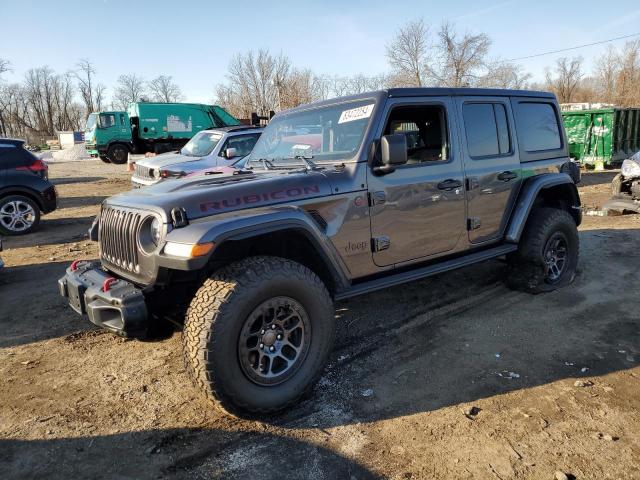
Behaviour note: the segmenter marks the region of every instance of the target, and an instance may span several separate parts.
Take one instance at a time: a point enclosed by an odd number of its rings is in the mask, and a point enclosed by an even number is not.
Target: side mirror
[[[381,139],[380,143],[381,153],[381,160],[382,166],[375,167],[374,172],[381,175],[387,174],[395,171],[395,167],[407,163],[407,147],[406,136],[403,134],[394,134],[392,135],[384,135]]]
[[[236,148],[230,147],[232,148],[227,148],[224,153],[225,158],[229,159],[233,158],[237,156],[237,152]]]

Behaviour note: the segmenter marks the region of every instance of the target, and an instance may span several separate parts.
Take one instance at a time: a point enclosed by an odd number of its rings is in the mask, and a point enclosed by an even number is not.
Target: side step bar
[[[501,256],[516,251],[518,247],[516,244],[505,244],[488,249],[476,252],[460,257],[444,261],[423,267],[364,282],[353,286],[347,290],[340,292],[335,295],[335,300],[341,300],[372,292],[378,290],[424,278],[469,265]]]

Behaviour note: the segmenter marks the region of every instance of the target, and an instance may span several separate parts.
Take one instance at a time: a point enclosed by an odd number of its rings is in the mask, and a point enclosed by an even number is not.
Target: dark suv
[[[183,350],[186,368],[206,395],[226,410],[267,413],[293,405],[318,379],[332,346],[335,318],[334,302],[497,257],[507,257],[506,280],[511,287],[534,293],[549,291],[570,283],[575,275],[579,250],[577,228],[581,221],[581,207],[576,185],[580,175],[570,162],[556,97],[546,92],[466,89],[392,89],[305,105],[274,116],[240,170],[226,174],[167,181],[148,188],[108,198],[90,235],[100,242],[100,262],[74,262],[59,283],[60,291],[78,313],[87,313],[91,322],[124,336],[144,335],[151,323],[172,311],[184,314]]]
[[[48,166],[32,153],[24,148],[24,141],[20,140],[0,138],[0,234],[7,235],[16,235],[29,233],[37,227],[40,221],[41,214],[45,214],[57,209],[57,197],[55,187],[48,179]]]

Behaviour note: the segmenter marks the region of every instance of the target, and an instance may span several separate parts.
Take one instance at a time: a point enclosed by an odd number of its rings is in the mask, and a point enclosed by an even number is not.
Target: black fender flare
[[[193,222],[186,228],[175,229],[167,236],[167,240],[182,243],[202,243],[213,242],[215,247],[208,255],[192,260],[197,260],[197,264],[192,267],[201,268],[209,262],[215,255],[220,246],[226,242],[247,240],[251,238],[270,233],[286,231],[295,231],[304,235],[311,244],[332,276],[337,291],[350,287],[351,282],[348,270],[329,238],[308,213],[302,209],[294,206],[279,206],[247,211],[247,216],[236,216],[214,217],[211,222]]]
[[[565,173],[549,173],[538,175],[526,179],[520,190],[517,201],[506,232],[505,239],[507,242],[518,243],[532,208],[541,191],[564,185],[566,192],[568,203],[572,210],[572,214],[576,220],[576,224],[579,225],[581,220],[581,203],[577,188],[571,177]]]

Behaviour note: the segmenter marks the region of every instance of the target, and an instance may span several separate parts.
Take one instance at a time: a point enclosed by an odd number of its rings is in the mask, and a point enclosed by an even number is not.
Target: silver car
[[[154,184],[169,178],[178,178],[193,172],[210,168],[231,166],[239,159],[249,154],[263,131],[262,127],[248,126],[232,126],[205,130],[198,133],[179,151],[166,153],[146,158],[136,162],[132,179],[133,187],[140,187]]]

